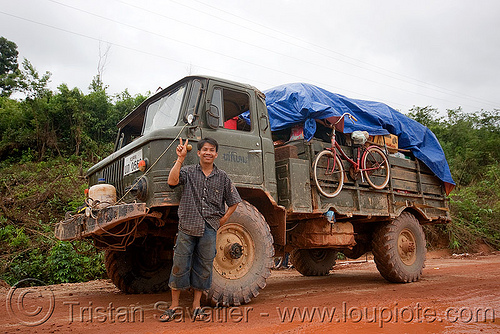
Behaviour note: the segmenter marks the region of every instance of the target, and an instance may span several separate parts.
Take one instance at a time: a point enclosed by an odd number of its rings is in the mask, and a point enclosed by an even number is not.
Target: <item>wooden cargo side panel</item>
[[[389,156],[389,160],[391,164],[393,197],[396,211],[403,209],[408,206],[412,206],[424,212],[428,219],[435,220],[441,219],[448,220],[449,216],[447,205],[447,201],[444,194],[442,181],[433,174],[428,167],[418,160],[408,160]]]
[[[384,189],[380,190],[373,189],[364,182],[352,180],[346,171],[344,186],[340,194],[333,198],[327,198],[321,195],[317,191],[313,191],[314,202],[319,210],[326,211],[332,206],[340,215],[379,216],[391,216],[398,215],[405,207],[414,207],[425,213],[429,219],[438,219],[447,216],[446,202],[443,191],[441,181],[429,171],[427,167],[423,168],[419,171],[421,163],[414,160],[410,160],[389,156],[389,162],[391,166],[391,184]],[[349,166],[344,163],[345,171]]]
[[[332,206],[338,214],[349,216],[355,215],[370,216],[389,216],[389,204],[387,196],[389,192],[385,191],[377,191],[372,189],[361,187],[344,186],[340,194],[333,198],[327,198],[319,194],[314,187],[313,195],[314,197],[315,209],[321,212],[327,212]]]
[[[370,187],[366,181],[362,183],[362,179],[354,180],[349,176],[349,169],[351,165],[346,160],[341,160],[344,170],[344,185],[340,193],[333,198],[328,198],[319,194],[314,187],[313,195],[320,211],[323,212],[328,211],[332,206],[340,214],[349,216],[351,215],[376,216],[389,216],[388,189],[376,190]],[[329,176],[320,176],[326,178]],[[313,185],[315,181],[311,181]]]
[[[392,183],[393,190],[403,192],[408,192],[422,194],[427,194],[439,196],[443,195],[442,187],[442,183],[424,164],[417,160],[414,161],[405,159],[397,158],[389,156],[389,161],[391,165]]]
[[[442,185],[442,181],[436,176],[434,174],[426,165],[419,161],[418,162],[420,170],[420,179],[422,186],[422,191],[424,194],[428,194],[441,196],[444,195],[443,187]]]
[[[278,188],[278,204],[284,206],[288,211],[298,213],[310,213],[312,210],[312,206],[309,163],[305,160],[289,158],[276,163],[276,169]]]
[[[419,193],[420,191],[418,183],[418,176],[416,172],[416,166],[415,161],[393,157],[389,155],[388,159],[391,166],[391,171],[392,187],[393,191],[405,193]]]
[[[368,221],[382,217],[395,217],[408,207],[412,207],[423,213],[427,221],[440,220],[449,220],[448,203],[444,193],[442,182],[422,163],[417,160],[404,159],[389,155],[388,159],[391,166],[391,177],[389,185],[385,189],[377,190],[373,188],[359,178],[355,181],[349,171],[350,164],[342,159],[344,170],[344,185],[341,192],[333,198],[327,198],[318,192],[314,181],[311,166],[314,159],[319,152],[329,146],[329,144],[315,139],[308,142],[302,140],[288,143],[297,147],[298,158],[306,163],[310,170],[309,195],[305,197],[306,202],[312,198],[312,209],[311,213],[316,214],[325,212],[332,208],[336,211],[338,219],[348,218]],[[290,184],[290,180],[286,181],[278,176],[278,182],[280,182],[279,190],[285,197],[280,196],[281,204],[287,207],[287,215],[290,220],[305,218],[301,213],[306,211],[304,207],[297,211],[293,208],[290,190],[283,192],[281,185],[286,183],[289,189],[293,188]],[[355,155],[355,151],[350,147],[344,147],[348,156]],[[289,169],[286,173],[293,173]],[[329,176],[323,175],[321,179]],[[282,162],[277,163],[277,168]]]

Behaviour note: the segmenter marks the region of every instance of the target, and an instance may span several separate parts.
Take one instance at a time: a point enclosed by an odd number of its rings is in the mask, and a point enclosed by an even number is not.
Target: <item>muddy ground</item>
[[[372,260],[364,259],[354,262],[339,262],[327,277],[304,277],[293,269],[275,270],[267,282],[267,287],[249,304],[234,308],[206,309],[210,316],[206,322],[191,321],[189,306],[192,297],[188,294],[182,295],[183,317],[173,322],[163,323],[158,321],[158,316],[168,304],[170,294],[138,295],[121,294],[108,279],[84,283],[55,285],[43,288],[1,289],[0,332],[15,333],[192,333],[210,332],[231,333],[471,333],[500,333],[500,253],[453,256],[442,252],[428,254],[423,275],[419,282],[407,284],[393,284],[386,281],[380,276]]]

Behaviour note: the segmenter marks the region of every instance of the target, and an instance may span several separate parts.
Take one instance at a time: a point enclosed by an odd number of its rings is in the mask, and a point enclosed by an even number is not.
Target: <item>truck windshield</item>
[[[166,128],[175,125],[177,121],[181,107],[184,95],[186,89],[186,85],[182,85],[169,93],[169,94],[162,97],[158,100],[150,104],[147,108],[143,131],[143,135],[147,134],[155,130]]]

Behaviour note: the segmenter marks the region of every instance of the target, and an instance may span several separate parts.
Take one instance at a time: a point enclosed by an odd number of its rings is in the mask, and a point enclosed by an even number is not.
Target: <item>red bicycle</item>
[[[376,189],[382,189],[386,187],[388,183],[390,175],[390,168],[386,154],[378,147],[373,145],[364,148],[363,144],[358,145],[356,161],[348,157],[336,140],[335,135],[335,129],[337,124],[342,121],[346,115],[354,122],[358,121],[355,117],[349,113],[344,113],[339,119],[330,126],[332,128],[331,141],[331,147],[327,148],[319,153],[316,157],[313,165],[314,173],[314,180],[318,190],[323,196],[331,198],[337,196],[342,189],[344,182],[344,169],[339,155],[341,156],[351,164],[350,174],[356,179],[361,177],[363,183],[365,178],[369,185]]]

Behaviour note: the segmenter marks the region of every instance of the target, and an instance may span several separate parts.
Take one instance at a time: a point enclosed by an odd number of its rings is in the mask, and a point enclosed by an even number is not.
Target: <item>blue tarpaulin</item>
[[[445,182],[447,194],[451,191],[455,184],[453,180],[443,151],[435,135],[426,127],[383,103],[353,99],[327,91],[313,85],[301,83],[283,85],[264,91],[272,131],[282,130],[298,124],[303,124],[304,130],[304,136],[306,140],[311,140],[316,130],[316,119],[323,119],[335,116],[340,116],[347,111],[357,118],[358,122],[353,123],[346,118],[344,124],[344,133],[350,133],[356,130],[366,131],[371,135],[378,135],[393,134],[398,136],[399,148],[411,150],[414,156],[427,165],[436,176]]]

